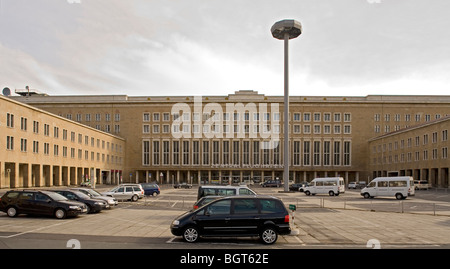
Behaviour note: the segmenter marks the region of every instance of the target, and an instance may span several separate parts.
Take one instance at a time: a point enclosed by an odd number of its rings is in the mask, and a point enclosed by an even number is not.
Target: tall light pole
[[[302,27],[300,22],[293,20],[282,20],[275,23],[271,28],[271,32],[273,37],[280,40],[284,40],[284,120],[284,171],[283,175],[284,185],[284,191],[288,192],[289,188],[289,164],[290,160],[289,155],[289,101],[289,77],[288,54],[288,41],[299,36],[302,32]]]

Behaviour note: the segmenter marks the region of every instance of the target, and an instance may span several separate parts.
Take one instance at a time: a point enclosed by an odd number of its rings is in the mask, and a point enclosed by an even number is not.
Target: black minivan
[[[281,200],[277,198],[269,196],[229,196],[231,197],[220,198],[196,210],[189,211],[175,219],[171,225],[171,231],[174,236],[182,236],[185,241],[190,242],[197,242],[200,237],[227,237],[225,236],[240,237],[259,236],[263,243],[268,244],[272,244],[277,241],[278,235],[288,234],[291,232],[289,222],[290,218],[289,213]]]
[[[69,216],[75,216],[87,212],[86,204],[74,201],[70,201],[60,194],[49,191],[25,190],[14,190],[6,192],[0,199],[0,211],[6,212],[9,217],[15,217],[20,214],[47,215],[52,215],[59,219],[63,219]]]

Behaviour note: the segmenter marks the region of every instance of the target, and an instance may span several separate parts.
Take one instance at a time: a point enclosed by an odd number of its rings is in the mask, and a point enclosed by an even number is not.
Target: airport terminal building
[[[125,139],[87,126],[67,119],[29,105],[14,100],[0,95],[0,188],[26,188],[46,186],[57,186],[78,185],[86,181],[115,184],[119,181],[123,171],[125,148]]]
[[[104,171],[120,171],[122,182],[137,182],[156,181],[160,183],[186,182],[193,183],[224,183],[254,181],[283,178],[283,136],[283,96],[266,96],[255,91],[246,90],[223,96],[137,96],[115,95],[53,96],[35,94],[2,98],[16,101],[45,112],[40,112],[76,126],[81,126],[102,136],[97,138],[87,134],[88,139],[106,141],[106,136],[110,135],[110,143],[121,148],[120,154],[97,153],[112,156],[118,167],[106,167]],[[440,135],[450,127],[448,120],[444,120],[450,113],[450,96],[386,96],[370,95],[365,97],[290,96],[290,160],[290,179],[296,182],[311,181],[314,177],[341,176],[347,181],[369,181],[375,176],[391,174],[417,175],[417,173],[406,167],[407,161],[393,166],[383,157],[374,156],[373,147],[383,149],[385,143],[375,144],[386,139],[381,137],[396,137],[416,126],[431,128],[429,123],[440,121]],[[446,146],[439,145],[439,175],[434,177],[435,159],[422,168],[421,178],[428,178],[434,186],[448,187],[448,171],[450,164],[443,153]],[[0,126],[6,126],[6,116],[5,111],[0,119]],[[438,144],[446,142],[438,138]],[[88,150],[89,160],[92,153]],[[35,118],[30,116],[30,123]],[[83,157],[85,149],[81,149]],[[92,151],[96,160],[96,152]]]

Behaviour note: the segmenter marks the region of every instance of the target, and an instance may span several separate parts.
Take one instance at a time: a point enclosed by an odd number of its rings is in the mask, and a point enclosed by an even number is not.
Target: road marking
[[[16,237],[21,235],[35,232],[41,230],[58,226],[64,224],[65,224],[76,221],[77,220],[70,220],[72,221],[67,221],[54,224],[47,226],[42,227],[27,231],[14,234],[7,236],[0,236],[0,238],[11,238]]]

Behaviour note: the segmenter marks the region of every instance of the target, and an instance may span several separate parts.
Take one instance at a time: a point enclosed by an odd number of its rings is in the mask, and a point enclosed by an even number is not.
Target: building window
[[[183,141],[183,165],[189,165],[190,162],[189,157],[189,152],[190,148],[189,147],[190,145],[189,141]]]
[[[334,152],[333,161],[333,165],[337,166],[341,165],[340,156],[340,141],[334,141]]]
[[[223,145],[222,154],[223,154],[222,161],[224,165],[228,165],[229,163],[229,156],[230,152],[229,141],[223,141]]]
[[[331,142],[329,141],[324,141],[323,144],[323,164],[324,166],[328,166],[332,163],[330,163],[331,145]]]
[[[45,136],[49,136],[49,125],[48,124],[44,124],[44,134]]]
[[[344,113],[344,122],[351,122],[351,114],[349,113]]]
[[[143,165],[146,166],[150,165],[150,141],[143,141]]]
[[[21,130],[26,131],[27,131],[27,118],[21,117]]]
[[[278,141],[274,141],[273,150],[273,164],[276,165],[280,165],[280,144],[282,144]]]
[[[203,150],[203,154],[202,159],[203,165],[209,165],[210,161],[209,160],[209,141],[203,141],[202,150]]]
[[[249,165],[250,163],[249,157],[250,155],[250,142],[248,141],[243,141],[243,150],[242,161],[243,165]]]
[[[153,141],[153,165],[159,165],[160,163],[160,145],[159,141]]]
[[[269,141],[263,141],[263,157],[262,155],[263,161],[263,165],[269,165],[270,163],[270,146]]]
[[[310,165],[310,141],[304,141],[303,144],[303,165],[306,166]]]
[[[304,119],[302,119],[306,122],[309,122],[311,119],[311,114],[309,113],[304,113]]]
[[[259,165],[260,163],[260,142],[258,141],[253,141],[253,164],[255,165]]]
[[[168,141],[163,141],[163,160],[162,164],[165,165],[169,165],[170,163],[170,142]]]
[[[37,121],[33,121],[33,133],[38,134],[39,132],[39,122]]]
[[[180,161],[179,163],[180,155],[180,148],[179,141],[173,141],[173,161],[172,159],[173,165],[179,165]]]
[[[294,141],[293,144],[293,165],[296,166],[300,165],[300,153],[301,155],[300,148],[300,141]]]
[[[7,144],[6,142],[7,148],[6,146],[7,150],[13,150],[14,148],[14,137],[10,136],[7,136]]]
[[[320,148],[321,144],[320,141],[314,141],[313,146],[313,165],[315,166],[319,166],[320,164],[320,152],[321,152]]]
[[[143,121],[145,122],[149,122],[150,120],[150,113],[146,112],[147,113],[143,113]]]
[[[220,142],[218,141],[213,141],[213,150],[212,163],[213,165],[217,165],[220,164]]]
[[[347,166],[351,165],[351,160],[350,156],[351,152],[351,142],[349,141],[344,141],[344,154],[343,165]]]
[[[14,115],[9,113],[7,113],[7,127],[13,128],[14,126]]]
[[[195,165],[199,165],[199,152],[200,150],[199,141],[193,141],[192,146],[193,147],[192,150],[193,158],[192,164]],[[184,164],[186,164],[185,162]]]
[[[238,141],[233,141],[233,164],[235,165],[239,165],[240,163],[240,153],[239,155],[240,151],[240,142]]]

